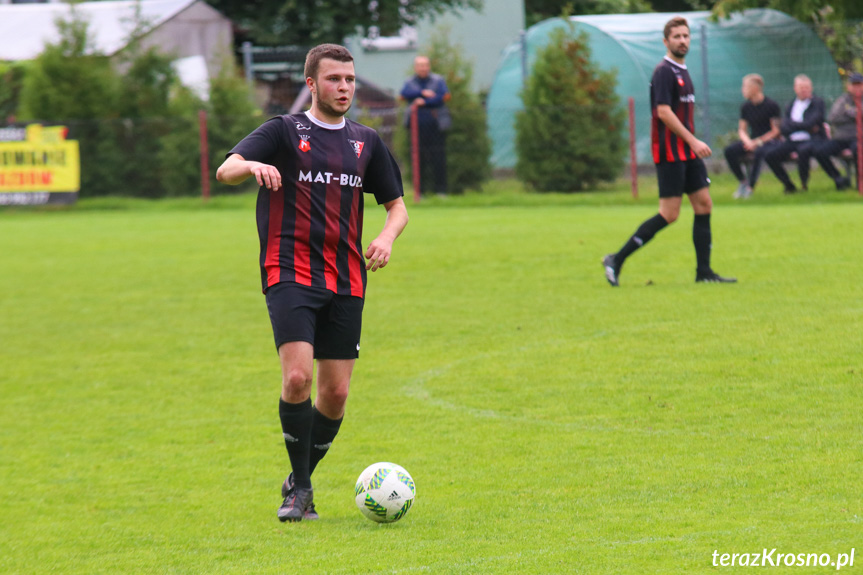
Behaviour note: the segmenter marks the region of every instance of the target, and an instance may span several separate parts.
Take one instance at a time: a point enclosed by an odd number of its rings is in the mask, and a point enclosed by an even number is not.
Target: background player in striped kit
[[[678,218],[683,194],[687,194],[694,211],[693,238],[696,254],[696,282],[731,283],[737,279],[723,277],[713,271],[710,265],[712,237],[710,223],[712,200],[709,193],[709,181],[703,158],[709,157],[712,152],[708,145],[694,136],[694,87],[684,62],[690,43],[690,31],[687,21],[681,17],[676,17],[666,23],[664,30],[664,43],[667,49],[666,56],[654,71],[651,83],[652,126],[651,130],[653,158],[656,165],[659,188],[659,213],[644,222],[617,253],[606,255],[602,261],[608,283],[618,287],[620,270],[627,257],[650,240],[658,232]]]
[[[282,389],[278,410],[292,471],[282,485],[283,501],[277,514],[281,521],[317,519],[310,476],[337,434],[344,414],[353,366],[358,355],[367,272],[385,267],[390,259],[394,242],[408,223],[399,168],[375,130],[344,118],[352,103],[355,87],[353,56],[343,46],[324,44],[311,49],[305,63],[306,82],[312,94],[312,106],[308,112],[271,118],[233,148],[216,174],[220,182],[234,185],[254,176],[260,186],[257,207],[261,277],[282,371]],[[363,193],[371,193],[388,212],[384,228],[362,253]],[[315,404],[310,400],[314,361],[318,360]]]

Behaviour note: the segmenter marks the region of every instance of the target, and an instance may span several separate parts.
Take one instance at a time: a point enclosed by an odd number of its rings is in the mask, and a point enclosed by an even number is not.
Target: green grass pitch
[[[90,200],[70,210],[6,210],[0,219],[0,572],[20,574],[213,573],[407,574],[688,573],[741,572],[713,565],[713,553],[847,553],[857,548],[852,574],[863,569],[863,268],[863,200],[822,188],[788,199],[768,184],[747,204],[731,201],[732,181],[714,185],[714,268],[740,279],[737,285],[695,285],[690,208],[625,265],[619,290],[608,287],[599,262],[656,210],[652,177],[643,179],[641,200],[630,200],[625,186],[576,196],[523,194],[514,183],[492,183],[487,193],[410,204],[411,223],[396,245],[390,267],[370,275],[362,344],[343,430],[314,477],[320,521],[281,525],[274,516],[288,466],[277,415],[280,372],[258,279],[253,196],[217,197],[204,207],[198,200]],[[354,481],[365,466],[384,459],[407,468],[417,483],[417,502],[402,522],[380,526],[363,518],[353,502]],[[365,242],[382,226],[383,210],[367,203]],[[781,567],[769,573],[832,573],[836,567]]]

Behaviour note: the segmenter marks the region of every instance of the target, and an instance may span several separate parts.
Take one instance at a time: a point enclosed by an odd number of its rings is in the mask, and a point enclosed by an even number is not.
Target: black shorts
[[[683,193],[690,194],[704,188],[709,187],[710,181],[707,175],[706,166],[701,158],[679,162],[663,162],[656,165],[660,198],[682,197]]]
[[[310,287],[291,282],[282,282],[268,288],[265,295],[277,350],[283,343],[302,341],[313,344],[315,359],[356,359],[359,353],[364,299],[356,296],[339,295],[326,289]]]

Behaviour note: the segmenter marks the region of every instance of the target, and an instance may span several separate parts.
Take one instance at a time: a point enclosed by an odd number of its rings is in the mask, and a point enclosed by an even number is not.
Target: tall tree
[[[604,71],[593,61],[587,35],[584,31],[577,32],[571,24],[568,28],[557,28],[550,33],[548,44],[538,52],[532,72],[522,92],[523,110],[516,115],[516,148],[518,155],[516,173],[521,180],[537,191],[557,191],[570,192],[590,189],[599,182],[614,180],[623,168],[625,144],[624,131],[626,116],[616,92],[616,71]]]
[[[863,18],[863,3],[859,0],[719,0],[713,9],[717,15],[724,16],[736,11],[740,11],[750,8],[771,8],[787,13],[804,22],[810,23],[828,14],[843,19],[856,19]]]
[[[724,17],[736,12],[751,8],[770,8],[787,13],[804,23],[812,25],[819,36],[826,44],[840,68],[863,71],[863,25],[860,21],[863,16],[863,2],[859,0],[719,0],[713,8],[714,15]]]
[[[481,8],[484,0],[263,0],[259,2],[248,2],[244,0],[206,0],[209,4],[233,20],[238,26],[242,35],[259,45],[310,45],[325,42],[341,43],[345,38],[354,34],[358,31],[394,35],[402,25],[411,24],[421,17],[440,15],[447,11],[458,8]]]

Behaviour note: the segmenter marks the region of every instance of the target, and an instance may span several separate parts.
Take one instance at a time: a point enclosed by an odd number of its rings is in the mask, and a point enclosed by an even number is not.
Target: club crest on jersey
[[[677,79],[679,86],[683,87],[685,84],[684,80],[682,77],[678,76]]]
[[[309,142],[310,136],[308,135],[300,135],[300,142],[298,147],[301,151],[306,152],[310,151],[310,146]]]
[[[362,151],[364,146],[364,142],[353,140],[348,140],[358,158],[360,157]]]

